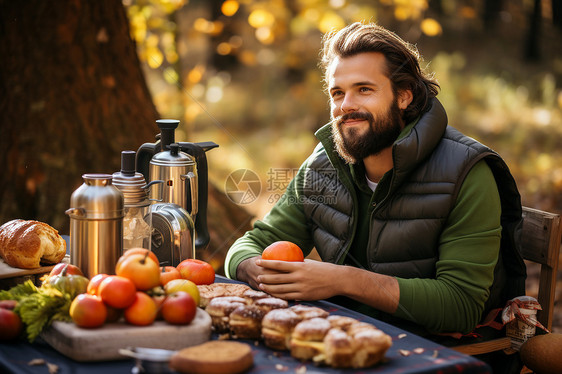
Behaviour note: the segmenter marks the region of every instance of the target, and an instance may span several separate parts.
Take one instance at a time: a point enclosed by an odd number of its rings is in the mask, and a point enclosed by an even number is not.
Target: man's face
[[[333,61],[328,70],[328,88],[331,100],[332,132],[338,153],[349,163],[355,163],[371,155],[380,153],[384,149],[392,146],[404,126],[401,114],[401,106],[407,106],[394,97],[390,80],[385,76],[386,62],[384,56],[379,53],[370,52],[344,58],[337,58]]]

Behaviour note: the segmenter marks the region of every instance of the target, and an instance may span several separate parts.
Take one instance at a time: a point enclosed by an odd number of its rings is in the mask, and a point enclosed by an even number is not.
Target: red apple
[[[171,280],[176,279],[181,279],[182,277],[180,273],[176,267],[172,266],[161,266],[160,269],[160,285],[163,286]]]
[[[23,329],[23,325],[20,317],[13,310],[17,304],[17,301],[13,300],[2,300],[0,303],[0,340],[5,341],[13,340],[19,336]]]
[[[135,300],[132,305],[131,305],[124,310],[124,317],[127,323],[134,325],[140,326],[144,326],[151,325],[156,318],[158,310],[155,301],[147,294],[145,292],[137,291]]]
[[[99,296],[83,293],[74,298],[70,306],[69,314],[73,321],[76,325],[85,328],[96,328],[101,326],[105,323],[107,316],[107,307]]]
[[[66,274],[67,276],[72,275],[79,275],[84,276],[84,275],[80,268],[74,265],[66,263],[57,263],[53,268],[49,274],[49,277],[53,277],[52,276],[61,274],[65,268],[66,266]]]
[[[196,314],[197,308],[195,301],[188,292],[179,291],[167,296],[162,305],[162,315],[165,321],[171,324],[184,325],[189,324],[194,318]]]
[[[215,272],[213,267],[208,263],[204,261],[196,259],[186,259],[178,264],[177,268],[180,273],[182,278],[186,279],[191,281],[197,285],[206,285],[214,283],[215,279]]]
[[[87,293],[93,295],[99,296],[99,287],[101,283],[105,278],[109,277],[109,275],[104,273],[100,273],[91,278],[90,282],[88,284],[87,289]]]

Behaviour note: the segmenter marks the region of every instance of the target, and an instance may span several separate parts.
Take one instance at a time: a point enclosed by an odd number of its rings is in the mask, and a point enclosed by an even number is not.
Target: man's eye
[[[334,98],[342,95],[344,93],[341,91],[332,91],[331,93],[331,97]]]
[[[369,92],[373,90],[369,87],[360,87],[359,91],[362,92]]]

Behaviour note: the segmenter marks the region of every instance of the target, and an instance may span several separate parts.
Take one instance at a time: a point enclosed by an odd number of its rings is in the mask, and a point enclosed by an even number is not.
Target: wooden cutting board
[[[45,274],[49,273],[53,269],[55,265],[46,265],[31,269],[16,268],[9,265],[0,257],[0,289],[5,290],[9,289],[17,284],[22,283],[29,279],[36,285],[40,286],[40,278]],[[69,257],[68,255],[60,262],[69,263]]]
[[[16,268],[9,265],[0,257],[0,279],[16,277],[25,275],[36,274],[42,274],[50,272],[55,265],[44,265],[37,268],[29,269]],[[66,255],[61,262],[69,263],[69,257],[70,256]]]
[[[107,324],[99,328],[91,329],[81,328],[72,323],[56,321],[40,335],[45,341],[62,354],[77,361],[98,361],[130,359],[118,353],[119,349],[130,347],[137,347],[176,350],[200,344],[209,340],[211,335],[211,319],[208,313],[198,308],[195,318],[189,325],[179,326],[169,324],[163,321],[157,321],[149,326],[133,326],[124,322]]]

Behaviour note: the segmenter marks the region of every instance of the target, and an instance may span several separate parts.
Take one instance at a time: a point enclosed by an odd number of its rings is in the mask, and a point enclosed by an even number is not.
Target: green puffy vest
[[[524,285],[526,273],[519,247],[520,226],[522,221],[520,196],[513,178],[506,164],[496,152],[447,125],[446,114],[438,100],[434,99],[431,109],[422,116],[409,134],[395,142],[393,150],[394,172],[387,196],[375,207],[371,220],[371,236],[367,250],[368,268],[375,272],[405,278],[435,278],[435,263],[438,258],[438,242],[465,176],[478,161],[485,159],[496,178],[502,206],[502,235],[500,257],[495,269],[494,280],[484,312],[484,316],[490,309],[504,306],[507,300],[525,293]],[[316,152],[317,157],[310,162],[304,178],[303,193],[305,197],[303,204],[304,211],[308,218],[316,249],[324,261],[341,263],[348,249],[355,228],[354,205],[357,201],[350,177],[345,171],[342,160],[334,153]]]

